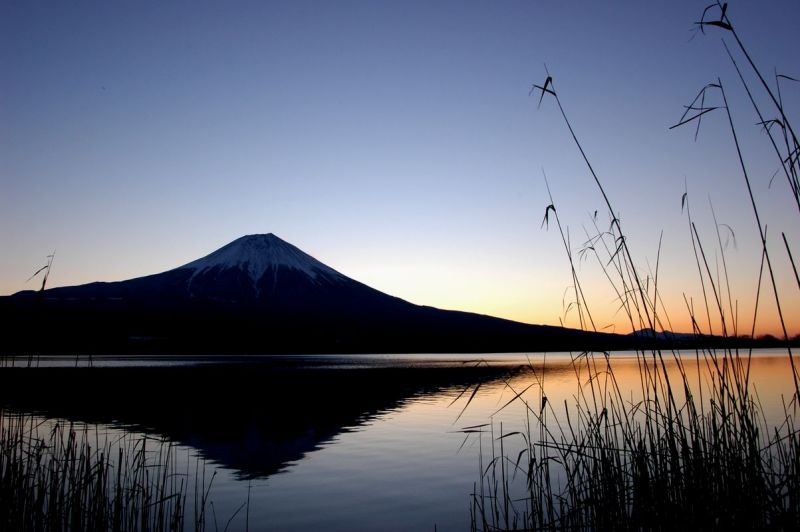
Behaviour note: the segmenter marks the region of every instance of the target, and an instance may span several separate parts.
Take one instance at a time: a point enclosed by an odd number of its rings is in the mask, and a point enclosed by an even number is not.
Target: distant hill
[[[646,328],[634,331],[628,335],[643,339],[650,339],[655,338],[675,342],[687,342],[696,339],[698,335],[693,333],[678,333],[666,330],[662,331],[656,331],[651,328]]]
[[[7,326],[0,337],[0,348],[8,352],[91,350],[97,351],[278,352],[474,352],[631,348],[636,338],[619,335],[592,333],[552,326],[530,325],[483,315],[420,306],[386,294],[347,277],[272,234],[246,235],[202,258],[166,272],[118,282],[96,282],[78,286],[54,288],[40,292],[26,291],[0,298],[0,318]]]

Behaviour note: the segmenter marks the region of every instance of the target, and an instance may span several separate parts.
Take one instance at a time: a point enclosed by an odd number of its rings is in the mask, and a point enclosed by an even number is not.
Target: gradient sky
[[[710,113],[695,143],[693,127],[669,131],[698,90],[719,75],[726,84],[757,197],[773,238],[783,231],[800,256],[800,219],[783,178],[770,181],[778,166],[721,44],[720,30],[693,37],[692,29],[707,1],[637,2],[491,1],[383,2],[5,1],[0,6],[0,295],[36,286],[26,280],[55,248],[57,252],[49,286],[129,278],[166,270],[193,260],[244,234],[272,232],[352,278],[416,303],[496,315],[530,323],[575,324],[574,314],[563,315],[564,290],[572,283],[558,232],[539,228],[548,199],[541,171],[545,169],[563,223],[569,226],[574,248],[582,243],[594,209],[607,224],[600,197],[553,103],[528,96],[530,84],[544,81],[546,63],[568,113],[621,218],[633,255],[643,269],[654,266],[661,231],[663,235],[659,279],[675,330],[689,329],[683,297],[696,301],[702,296],[680,198],[686,182],[699,231],[711,251],[715,242],[709,197],[720,222],[732,226],[737,238],[726,255],[742,322],[749,331],[760,256],[756,227],[723,113]],[[800,78],[799,1],[730,2],[729,14],[759,66]],[[627,330],[602,273],[586,262],[579,269],[599,325]],[[800,332],[800,302],[781,241],[771,238],[791,332]],[[800,85],[782,87],[790,114],[800,108]],[[762,332],[777,332],[773,309],[765,307],[757,328]]]

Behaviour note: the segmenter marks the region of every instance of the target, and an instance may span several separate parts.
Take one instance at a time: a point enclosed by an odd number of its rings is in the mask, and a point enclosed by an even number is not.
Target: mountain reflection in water
[[[255,362],[180,364],[163,366],[115,367],[70,367],[0,368],[4,383],[0,390],[0,405],[15,410],[88,423],[109,423],[161,437],[196,449],[202,457],[234,471],[240,479],[265,477],[278,472],[344,431],[355,430],[378,413],[395,410],[411,398],[434,393],[447,388],[468,386],[509,377],[515,372],[514,366],[489,366],[473,362],[415,366],[332,364],[323,357],[315,359],[260,359]]]

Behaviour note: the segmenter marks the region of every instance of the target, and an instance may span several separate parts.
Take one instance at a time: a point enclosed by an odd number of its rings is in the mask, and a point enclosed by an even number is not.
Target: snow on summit
[[[273,234],[269,233],[243,236],[204,257],[186,264],[178,269],[194,269],[194,276],[206,270],[238,268],[247,271],[254,282],[259,280],[265,273],[275,271],[277,267],[284,267],[300,271],[315,279],[320,274],[340,278],[344,276]]]

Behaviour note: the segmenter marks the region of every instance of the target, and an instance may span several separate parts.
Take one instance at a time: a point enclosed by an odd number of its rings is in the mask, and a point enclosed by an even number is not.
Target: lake
[[[606,363],[612,366],[620,396],[634,406],[645,394],[640,376],[653,361],[629,351],[573,362],[570,353],[534,354],[329,355],[250,357],[122,357],[5,359],[0,370],[0,402],[8,413],[30,415],[41,435],[71,421],[80,434],[96,443],[131,441],[144,437],[168,443],[178,468],[189,480],[204,472],[212,506],[207,527],[232,530],[461,530],[470,528],[470,496],[479,488],[488,458],[503,444],[503,454],[514,457],[523,442],[520,434],[499,439],[501,434],[539,430],[527,425],[531,412],[541,412],[544,396],[562,423],[581,393],[590,394],[589,376],[607,380]],[[757,350],[750,361],[750,387],[757,392],[767,423],[780,423],[794,390],[789,360],[784,350]],[[681,356],[682,370],[695,398],[715,384],[704,361],[689,351]],[[669,374],[678,378],[678,365],[671,354],[663,360]],[[732,362],[720,356],[719,364]]]

